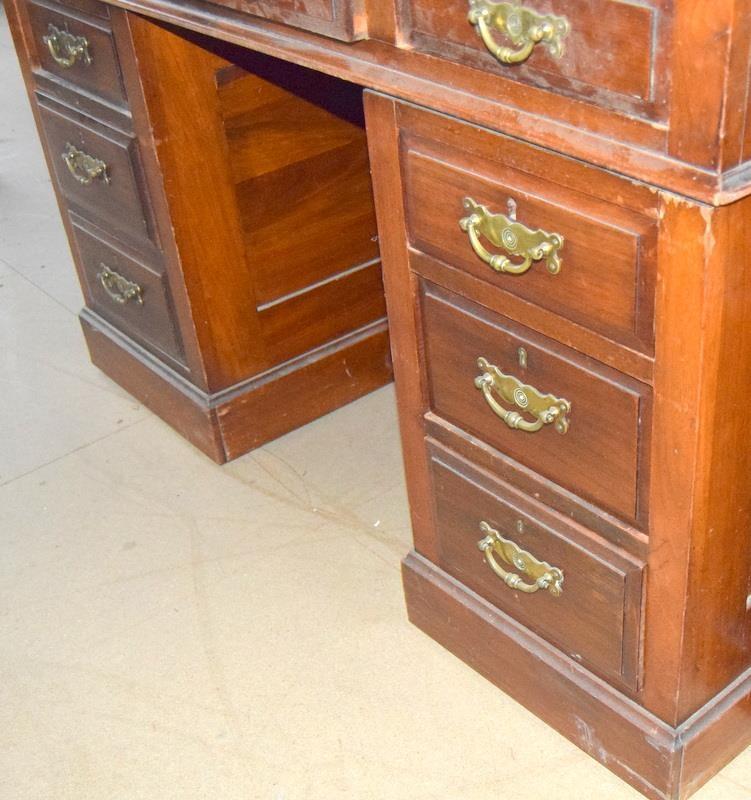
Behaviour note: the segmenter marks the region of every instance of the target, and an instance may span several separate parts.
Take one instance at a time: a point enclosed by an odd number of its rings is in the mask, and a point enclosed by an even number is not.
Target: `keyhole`
[[[518,349],[518,360],[520,367],[526,369],[528,365],[528,355],[526,350],[523,346]]]
[[[516,521],[516,530],[519,535],[523,534],[525,529],[524,523],[521,519]]]
[[[512,221],[516,221],[517,215],[517,202],[513,198],[509,198],[507,203],[508,211],[508,216]]]

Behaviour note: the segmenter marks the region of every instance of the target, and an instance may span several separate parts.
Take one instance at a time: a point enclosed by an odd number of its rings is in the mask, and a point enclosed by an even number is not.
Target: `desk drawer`
[[[412,248],[482,280],[488,284],[574,322],[630,348],[647,353],[653,351],[654,327],[653,316],[659,218],[657,197],[647,189],[603,171],[468,124],[411,109],[403,109],[402,156],[409,240]]]
[[[108,4],[99,0],[56,0],[62,5],[84,13],[92,17],[97,17],[106,20],[110,20],[110,8]]]
[[[126,96],[113,37],[107,22],[101,19],[91,19],[54,4],[32,2],[27,5],[38,67],[55,78],[66,81],[102,100],[123,107],[126,103]]]
[[[591,669],[635,691],[638,687],[640,668],[640,626],[644,565],[583,529],[571,525],[439,447],[432,447],[430,461],[434,498],[439,566],[490,602]]]
[[[162,271],[149,267],[104,241],[81,221],[71,215],[75,237],[75,243],[87,306],[125,333],[159,354],[167,355],[179,361],[183,361],[183,353],[166,278]]]
[[[642,460],[644,432],[649,430],[650,389],[635,381],[467,301],[426,283],[421,296],[426,375],[432,411],[551,481],[627,521],[644,525],[647,472]]]
[[[122,233],[129,241],[152,240],[154,230],[135,139],[131,136],[59,107],[39,97],[39,105],[44,137],[59,187],[69,203],[94,222]]]
[[[668,49],[666,23],[669,13],[664,0],[645,0],[635,3],[630,0],[527,0],[511,3],[495,3],[488,0],[446,0],[439,11],[434,0],[396,0],[404,35],[415,49],[504,79],[527,84],[588,101],[609,109],[661,118],[665,112],[663,51]],[[542,25],[547,32],[542,41],[533,46],[529,33]],[[521,13],[505,13],[513,7],[522,8]],[[500,80],[496,91],[500,97],[504,91]]]
[[[241,12],[297,27],[345,41],[352,41],[365,38],[367,33],[366,18],[364,0],[213,0],[216,4],[225,6]]]

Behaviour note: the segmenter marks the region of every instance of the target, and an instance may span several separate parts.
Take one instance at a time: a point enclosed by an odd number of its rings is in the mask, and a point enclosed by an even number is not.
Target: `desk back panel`
[[[252,72],[235,65],[217,73],[219,103],[247,262],[253,274],[261,328],[269,359],[276,362],[302,354],[384,314],[375,219],[359,87],[269,59],[251,59]]]

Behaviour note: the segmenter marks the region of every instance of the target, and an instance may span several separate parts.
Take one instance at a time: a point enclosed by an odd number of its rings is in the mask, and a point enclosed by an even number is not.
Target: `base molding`
[[[240,384],[213,394],[203,392],[178,373],[89,310],[81,311],[80,320],[92,362],[113,380],[218,464],[222,464],[316,419],[389,383],[392,378],[387,322],[383,320]]]
[[[751,669],[678,728],[673,728],[492,606],[414,551],[403,561],[403,580],[410,621],[567,738],[649,798],[657,800],[684,800],[751,743]]]

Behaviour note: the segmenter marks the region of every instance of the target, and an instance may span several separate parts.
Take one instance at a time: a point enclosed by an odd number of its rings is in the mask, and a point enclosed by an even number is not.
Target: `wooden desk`
[[[382,263],[415,543],[403,566],[408,610],[415,623],[650,798],[685,798],[751,741],[751,447],[751,421],[744,395],[751,385],[751,130],[748,101],[751,0],[531,0],[522,7],[483,0],[242,0],[214,3],[161,0],[9,0],[11,24],[86,295],[82,320],[93,361],[218,461],[231,458],[391,379],[379,256]]]

